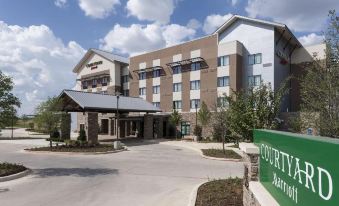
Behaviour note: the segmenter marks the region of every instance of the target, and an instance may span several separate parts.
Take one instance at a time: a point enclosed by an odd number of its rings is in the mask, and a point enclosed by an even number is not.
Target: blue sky
[[[308,45],[317,43],[322,41],[322,31],[325,27],[326,18],[329,9],[339,10],[339,2],[335,0],[287,0],[283,1],[279,0],[99,0],[0,0],[0,70],[12,77],[16,85],[14,91],[20,98],[23,104],[18,113],[32,114],[37,104],[49,96],[58,95],[63,88],[73,88],[75,84],[75,76],[71,71],[74,66],[84,54],[88,48],[99,48],[126,56],[134,55],[148,51],[161,48],[203,36],[212,32],[221,24],[234,14],[275,21],[286,24],[304,45]]]

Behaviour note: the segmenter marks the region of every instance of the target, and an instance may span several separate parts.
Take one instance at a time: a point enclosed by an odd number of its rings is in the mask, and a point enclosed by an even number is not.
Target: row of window
[[[161,76],[161,70],[159,69],[155,70],[153,70],[152,73],[152,78],[156,78]],[[139,80],[143,80],[147,78],[147,72],[145,71],[141,72],[139,74]]]
[[[227,76],[223,76],[225,77],[218,77],[218,87],[224,87],[229,86],[229,77]],[[200,88],[200,80],[193,80],[195,81],[190,81],[190,90],[199,90]],[[173,86],[173,92],[181,92],[182,90],[182,83],[174,83]],[[159,94],[160,92],[160,85],[155,85],[157,86],[153,86],[153,94]],[[139,95],[146,95],[146,87],[144,87],[139,89]]]
[[[256,53],[258,54],[254,54],[248,55],[248,63],[249,65],[260,64],[262,63],[262,54],[260,53]],[[222,66],[226,66],[229,65],[230,62],[229,57],[230,59],[229,55],[225,55],[227,56],[222,56],[218,57],[218,67]]]
[[[217,106],[220,107],[225,107],[227,108],[229,104],[226,98],[224,97],[218,97],[217,100]],[[190,109],[193,109],[200,108],[200,99],[191,99],[190,102]],[[182,109],[182,101],[180,100],[176,100],[178,101],[173,101],[173,109]],[[160,102],[153,102],[153,106],[160,108]]]
[[[96,88],[98,84],[101,84],[101,86],[107,86],[109,81],[109,77],[102,77],[104,78],[100,78],[91,80],[82,81],[81,86],[82,84],[82,89],[87,89],[89,85],[90,86],[93,88]]]

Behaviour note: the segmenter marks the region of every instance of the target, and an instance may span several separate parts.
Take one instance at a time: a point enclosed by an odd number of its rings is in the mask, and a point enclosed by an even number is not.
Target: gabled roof
[[[294,41],[294,44],[298,45],[300,48],[301,44],[299,41],[289,29],[285,24],[269,21],[253,18],[238,15],[234,15],[230,18],[216,30],[213,34],[219,34],[229,27],[230,26],[236,21],[239,20],[243,20],[256,23],[272,26],[277,29],[280,33],[284,33],[283,34],[287,39],[290,38]]]
[[[112,113],[117,111],[117,96],[102,94],[86,92],[71,90],[63,90],[59,97],[62,102],[62,110],[70,112],[84,112],[86,111],[91,112]],[[150,103],[140,98],[136,97],[131,97],[119,96],[119,111],[124,112],[161,112],[161,110]]]
[[[74,73],[77,73],[86,60],[94,53],[112,62],[116,61],[125,64],[129,65],[129,59],[125,57],[120,56],[109,52],[97,49],[94,49],[92,48],[88,50],[84,56],[75,67],[73,70]]]

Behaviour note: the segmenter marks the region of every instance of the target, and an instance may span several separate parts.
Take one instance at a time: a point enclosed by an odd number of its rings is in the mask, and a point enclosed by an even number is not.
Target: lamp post
[[[195,105],[195,109],[196,117],[196,128],[197,126],[197,111],[198,105],[196,101]]]
[[[12,113],[11,126],[12,127],[11,130],[11,139],[15,138],[14,137],[14,133],[13,135],[14,132],[14,128],[13,130],[14,124],[14,106],[12,109]]]
[[[116,128],[117,136],[117,141],[119,138],[119,134],[120,136],[119,131],[119,125],[120,127],[119,122],[119,103],[120,93],[118,92],[116,93],[117,103],[117,130]]]

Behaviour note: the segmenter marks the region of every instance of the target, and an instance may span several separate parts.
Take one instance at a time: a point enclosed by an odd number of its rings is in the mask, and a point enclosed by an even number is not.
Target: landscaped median
[[[87,154],[105,154],[118,152],[126,150],[126,148],[125,147],[120,145],[120,143],[110,144],[89,144],[86,142],[75,141],[71,140],[72,141],[64,141],[67,143],[65,144],[54,146],[38,147],[25,149],[25,151],[35,152],[46,153],[50,152],[55,153],[66,153]]]
[[[0,182],[8,181],[22,177],[28,174],[30,170],[28,169],[24,166],[19,164],[15,164],[4,162],[5,163],[0,163]]]
[[[242,179],[236,178],[228,178],[230,179],[215,180],[204,183],[197,189],[195,203],[191,205],[200,206],[222,206],[226,205],[235,206],[243,206],[243,196]]]
[[[204,156],[215,158],[224,159],[228,159],[241,160],[242,158],[239,154],[232,150],[224,149],[226,150],[218,149],[201,149],[202,152]]]

